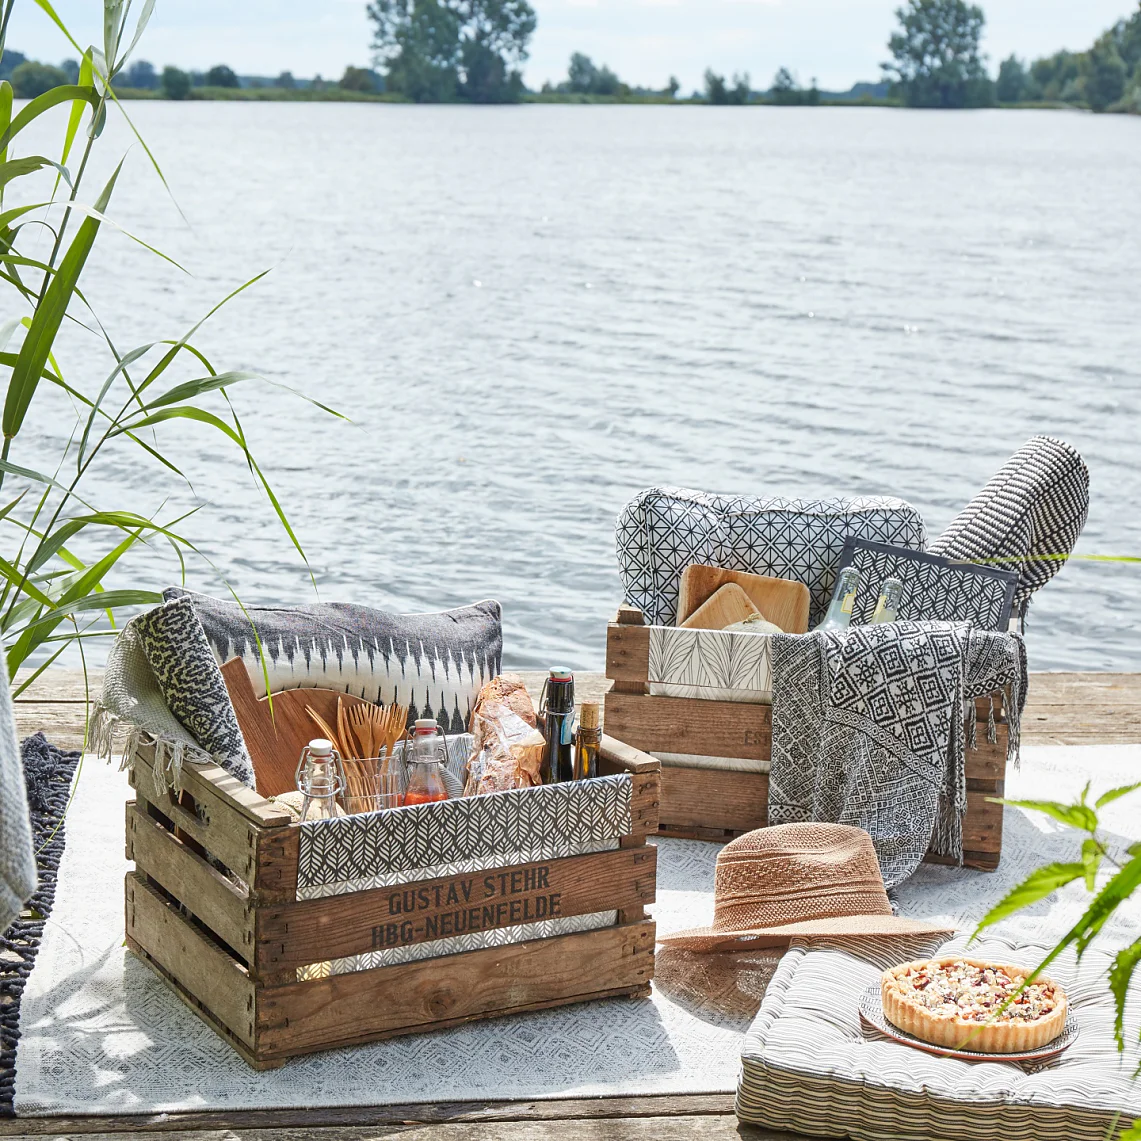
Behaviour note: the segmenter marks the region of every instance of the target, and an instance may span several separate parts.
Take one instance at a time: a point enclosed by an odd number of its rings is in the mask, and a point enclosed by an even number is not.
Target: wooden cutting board
[[[266,798],[296,789],[296,771],[302,749],[313,739],[324,735],[306,712],[306,706],[311,706],[335,731],[337,723],[337,699],[341,699],[345,708],[367,703],[354,696],[329,690],[309,689],[288,690],[274,695],[272,715],[267,700],[257,697],[242,660],[236,656],[220,668],[254,767],[257,791]]]
[[[759,613],[759,609],[737,583],[727,583],[718,589],[680,625],[685,628],[720,630]]]
[[[804,584],[789,580],[718,568],[701,564],[693,564],[685,569],[680,579],[677,621],[680,626],[726,584],[737,584],[765,618],[788,633],[807,633],[810,598],[809,590]]]

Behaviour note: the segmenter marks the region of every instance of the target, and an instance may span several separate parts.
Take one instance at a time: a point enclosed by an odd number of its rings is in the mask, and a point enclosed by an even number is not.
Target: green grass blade
[[[43,113],[63,103],[79,100],[87,102],[94,108],[98,107],[100,97],[94,86],[86,86],[65,84],[54,88],[31,100],[14,118],[0,136],[0,152],[5,151],[13,138]]]
[[[146,404],[147,410],[179,403],[245,380],[258,379],[258,374],[239,371],[231,371],[224,373],[180,383]]]
[[[2,80],[0,84],[0,135],[6,134],[10,128],[12,120],[13,98],[13,88],[8,80]],[[0,148],[0,162],[7,161],[7,144]]]
[[[1099,809],[1105,805],[1110,803],[1141,788],[1141,781],[1130,785],[1118,787],[1110,790],[1097,799],[1094,807]]]
[[[139,16],[133,38],[127,49],[123,54],[119,62],[120,66],[125,63],[137,45],[154,11],[156,0],[146,0],[142,11]]]
[[[86,101],[77,99],[73,103],[65,136],[61,160],[61,164],[66,164],[80,126]],[[89,86],[94,90],[94,76],[92,63],[91,52],[87,51],[83,55],[80,67],[78,85],[82,87]]]
[[[10,159],[0,163],[0,192],[10,182],[17,178],[21,178],[38,171],[47,166],[55,167],[67,184],[71,186],[71,177],[66,168],[52,160],[42,156],[28,156],[17,159]]]
[[[82,56],[84,51],[58,15],[49,0],[33,0],[37,5],[48,15],[67,39],[78,54]]]
[[[1089,832],[1095,831],[1098,826],[1098,818],[1094,810],[1083,804],[1075,804],[1067,805],[1056,802],[1029,800],[1015,800],[987,797],[988,801],[1045,813],[1060,822],[1076,829]]]
[[[1060,887],[1085,876],[1085,865],[1081,863],[1055,863],[1037,869],[1021,883],[1014,888],[981,919],[971,938],[975,940],[983,930],[1022,909],[1044,898]]]
[[[46,290],[33,318],[11,377],[3,413],[3,434],[8,441],[18,434],[34,395],[58,331],[100,227],[98,219],[85,218]],[[99,199],[99,209],[104,210],[109,200],[123,165],[120,161]]]

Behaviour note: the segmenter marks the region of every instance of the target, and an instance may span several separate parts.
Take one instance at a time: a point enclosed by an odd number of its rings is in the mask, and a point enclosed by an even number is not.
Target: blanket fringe
[[[116,751],[120,751],[120,771],[126,771],[139,744],[144,743],[153,745],[155,757],[155,792],[161,796],[170,791],[181,792],[181,774],[184,761],[189,760],[200,763],[218,763],[216,759],[204,750],[184,741],[148,731],[126,719],[119,717],[99,701],[93,709],[89,734],[91,751],[101,760],[110,763]]]

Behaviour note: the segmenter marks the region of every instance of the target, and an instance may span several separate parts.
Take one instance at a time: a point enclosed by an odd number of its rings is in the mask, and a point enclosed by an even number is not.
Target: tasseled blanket
[[[1018,760],[1020,718],[1025,700],[1026,664],[1024,644],[1018,635],[975,630],[967,623],[894,622],[805,635],[774,635],[772,642],[773,721],[769,800],[769,824],[809,821],[837,822],[861,827],[871,835],[888,888],[910,877],[929,848],[961,863],[966,806],[965,749],[976,745],[975,699],[1002,689],[1009,734],[1009,759]],[[997,739],[993,702],[986,733],[992,743]]]

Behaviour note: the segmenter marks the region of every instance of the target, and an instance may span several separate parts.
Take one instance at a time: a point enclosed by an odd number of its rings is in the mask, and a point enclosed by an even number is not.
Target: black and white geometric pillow
[[[482,685],[500,672],[502,651],[501,607],[491,600],[439,613],[399,615],[353,604],[317,604],[295,607],[246,606],[245,613],[238,604],[172,588],[164,592],[167,598],[186,597],[192,605],[219,664],[239,655],[246,668],[257,696],[265,696],[265,679],[254,633],[255,626],[265,657],[271,692],[300,688],[339,690],[385,706],[394,702],[409,706],[409,723],[420,717],[435,717],[449,734],[466,731],[471,708]]]
[[[898,578],[904,585],[898,616],[899,620],[924,621],[966,621],[980,629],[1005,632],[1008,628],[1018,577],[1015,571],[953,562],[939,556],[861,540],[848,540],[841,555],[840,570],[852,564],[860,571],[860,581],[852,616],[853,626],[871,622],[884,580],[890,577]]]
[[[1080,454],[1064,441],[1046,436],[1034,436],[1021,447],[930,546],[931,553],[954,559],[973,561],[993,560],[991,564],[1018,571],[1015,607],[1022,614],[1029,597],[1061,569],[1081,534],[1089,509],[1089,472]]]
[[[628,773],[613,776],[508,791],[301,824],[297,898],[318,898],[402,882],[611,848],[631,827],[632,778]]]
[[[927,535],[919,512],[903,500],[887,497],[865,497],[804,500],[721,495],[668,487],[653,487],[640,492],[622,511],[616,525],[616,548],[625,601],[642,609],[649,624],[671,626],[676,623],[680,575],[692,562],[804,582],[810,592],[810,625],[815,625],[826,612],[845,540],[854,537],[922,551]]]
[[[181,724],[224,769],[250,787],[254,784],[253,768],[217,661],[189,598],[177,598],[138,616],[134,621],[143,650],[168,707]]]

